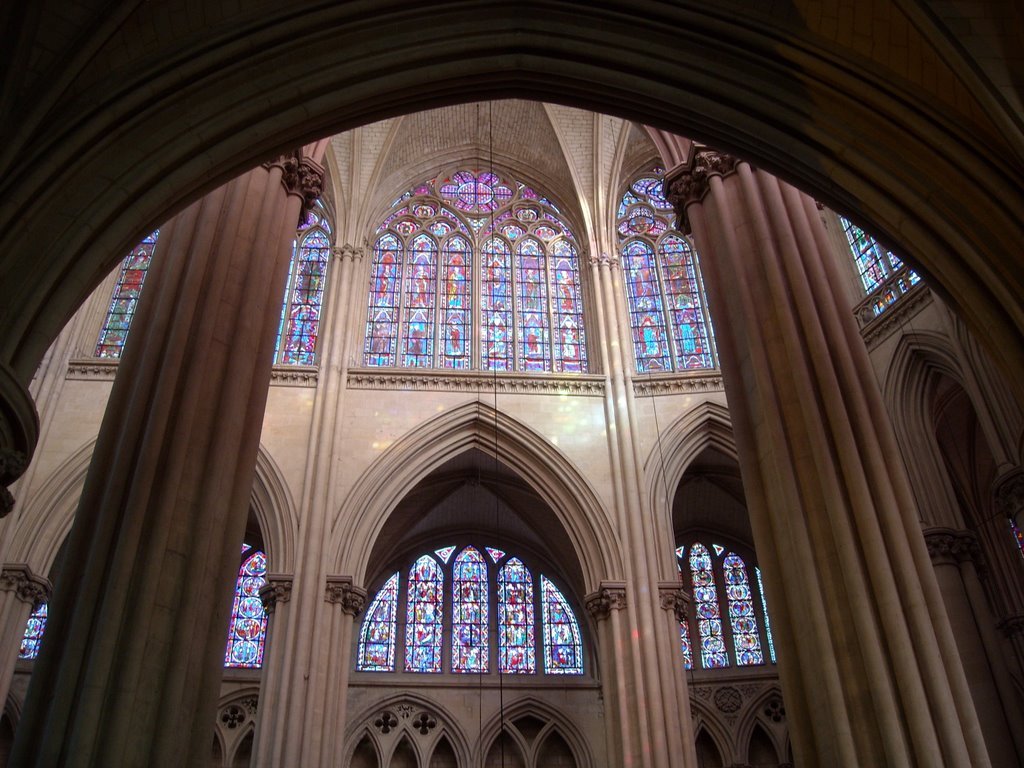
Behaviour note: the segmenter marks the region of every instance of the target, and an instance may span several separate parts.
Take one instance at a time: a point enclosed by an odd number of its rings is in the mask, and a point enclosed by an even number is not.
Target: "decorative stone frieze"
[[[979,567],[982,563],[982,552],[976,536],[973,532],[966,530],[957,530],[946,528],[931,528],[924,532],[926,545],[930,556],[934,563],[942,562],[959,563],[969,561]]]
[[[278,603],[284,603],[290,601],[293,579],[292,575],[276,574],[268,574],[265,585],[259,590],[259,595],[267,614],[272,614],[275,610]]]
[[[589,374],[497,374],[486,372],[469,372],[386,370],[359,368],[349,370],[347,381],[349,389],[437,391],[474,392],[493,392],[515,394],[562,394],[578,396],[604,396],[604,376]]]
[[[660,604],[663,609],[672,611],[677,621],[681,622],[686,619],[690,601],[690,595],[683,589],[679,582],[663,582],[659,583],[659,596]]]
[[[607,618],[612,610],[623,610],[626,606],[626,591],[624,582],[602,582],[601,588],[595,592],[588,595],[585,601],[586,608],[597,622]]]
[[[34,610],[42,604],[50,599],[52,592],[52,585],[48,580],[34,574],[27,564],[16,563],[4,565],[0,573],[0,590],[13,592],[18,600],[30,604]]]
[[[911,318],[931,303],[932,295],[927,286],[920,282],[875,316],[873,309],[874,301],[871,296],[854,309],[854,314],[861,329],[861,335],[869,349],[873,349],[892,334],[907,327]]]
[[[343,611],[352,616],[358,616],[363,610],[367,596],[366,590],[353,584],[351,576],[328,576],[326,585],[325,599],[328,603],[340,604]]]
[[[1016,467],[1011,470],[1002,474],[993,485],[994,502],[997,511],[1006,518],[1016,520],[1019,526],[1022,522],[1021,515],[1024,510],[1024,468]]]
[[[113,381],[117,374],[119,361],[115,359],[106,359],[92,358],[90,359],[77,359],[69,362],[66,376],[66,380],[91,381]],[[273,367],[271,375],[271,384],[275,386],[306,387],[317,387],[319,369],[315,366],[277,364]]]
[[[643,397],[678,394],[686,394],[725,391],[721,374],[717,373],[687,374],[639,374],[632,379],[634,394],[639,397]]]
[[[677,216],[678,228],[685,234],[690,234],[691,230],[686,208],[692,203],[701,201],[709,188],[709,180],[715,176],[725,176],[735,171],[739,159],[727,154],[694,144],[689,160],[665,178],[666,199],[674,208]]]
[[[271,385],[294,387],[316,387],[318,380],[318,368],[314,366],[279,364],[272,369],[271,380]]]

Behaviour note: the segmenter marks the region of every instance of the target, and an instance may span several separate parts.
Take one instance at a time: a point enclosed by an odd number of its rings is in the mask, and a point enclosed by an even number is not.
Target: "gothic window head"
[[[711,325],[696,252],[685,236],[674,228],[675,216],[671,205],[664,197],[664,171],[660,168],[655,168],[635,179],[623,195],[618,209],[617,228],[619,249],[629,309],[637,373],[675,372],[713,368],[716,364]]]
[[[587,372],[587,354],[582,307],[578,244],[575,234],[556,204],[527,185],[489,171],[461,170],[424,183],[398,197],[374,235],[363,362],[369,366],[540,372]]]
[[[843,227],[858,274],[866,296],[871,297],[871,310],[873,315],[878,315],[920,281],[920,277],[897,256],[883,247],[862,229],[841,215],[839,219]]]
[[[293,251],[275,349],[275,362],[283,364],[312,365],[316,363],[316,347],[324,293],[331,252],[331,226],[322,202],[318,200],[312,209],[305,216],[297,231]]]

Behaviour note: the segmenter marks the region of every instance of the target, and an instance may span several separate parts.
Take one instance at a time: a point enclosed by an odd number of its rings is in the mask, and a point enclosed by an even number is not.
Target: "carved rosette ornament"
[[[692,203],[699,202],[709,190],[710,179],[715,176],[726,176],[734,172],[739,160],[733,156],[694,144],[694,149],[687,163],[668,174],[665,180],[666,198],[675,210],[677,218],[677,228],[685,234],[692,233],[687,213],[687,207]]]
[[[324,169],[317,163],[310,158],[302,156],[301,151],[297,150],[262,164],[265,168],[280,167],[282,171],[282,184],[288,194],[300,196],[303,201],[303,208],[300,217],[300,223],[305,219],[305,215],[311,210],[323,191]]]
[[[931,528],[924,532],[926,546],[933,562],[938,563],[942,562],[959,564],[965,562],[973,562],[979,569],[982,565],[982,551],[976,536],[973,532],[966,530],[957,530],[946,528]]]
[[[34,610],[50,599],[52,592],[52,586],[48,580],[35,575],[27,564],[14,563],[5,565],[0,572],[0,591],[6,591],[13,592],[16,598],[22,602],[30,604]]]
[[[1024,484],[1024,468],[1017,467],[1000,476],[995,482],[993,488],[995,507],[1000,514],[1016,522],[1019,526],[1024,524]]]
[[[626,606],[626,595],[625,584],[620,582],[602,582],[601,588],[587,597],[585,602],[587,610],[596,621],[606,620],[612,610],[623,610]]]
[[[265,585],[260,588],[259,595],[265,611],[268,615],[274,612],[278,603],[284,603],[289,601],[291,596],[293,577],[289,575],[275,574],[268,574]]]
[[[367,596],[366,590],[353,584],[350,576],[336,576],[327,578],[325,594],[325,600],[329,603],[340,605],[343,612],[354,617],[359,615],[364,608]]]
[[[659,584],[659,594],[660,604],[662,608],[673,612],[677,621],[681,622],[686,619],[690,601],[690,595],[682,588],[678,582],[663,582]]]

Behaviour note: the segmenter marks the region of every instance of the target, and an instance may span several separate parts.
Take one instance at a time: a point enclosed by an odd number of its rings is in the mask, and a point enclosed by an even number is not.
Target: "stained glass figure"
[[[455,235],[443,245],[442,290],[442,314],[440,331],[442,335],[441,354],[441,368],[468,369],[471,365],[472,335],[471,281],[472,269],[472,252],[469,242],[463,237]]]
[[[483,244],[483,275],[481,291],[482,331],[482,365],[485,370],[513,370],[512,341],[513,325],[512,298],[510,294],[511,276],[511,256],[509,246],[501,238],[492,237]]]
[[[409,574],[407,597],[407,613],[405,670],[409,672],[437,673],[442,671],[443,573],[439,564],[429,554],[420,557],[412,567]]]
[[[752,592],[750,588],[747,570],[744,561],[734,553],[729,553],[724,559],[724,571],[726,590],[736,662],[738,666],[757,665],[764,663]]]
[[[574,233],[550,199],[521,184],[505,180],[490,171],[462,171],[422,184],[399,198],[376,232],[364,350],[364,365],[465,369],[579,372],[587,371],[586,342],[581,303],[581,281]]]
[[[429,367],[433,366],[437,256],[437,245],[429,235],[421,234],[413,239],[407,258],[405,276],[405,306],[402,333],[402,365],[408,367]]]
[[[729,666],[723,635],[715,577],[712,568],[711,557],[706,547],[698,542],[691,547],[689,558],[695,606],[701,643],[701,658],[703,668],[717,668]]]
[[[488,672],[489,647],[488,638],[488,612],[489,606],[487,565],[482,555],[473,547],[467,547],[456,557],[453,567],[452,672]]]
[[[485,547],[485,549],[490,556],[493,562],[496,564],[503,558],[505,557],[506,553],[502,550],[490,547]]]
[[[518,558],[511,558],[498,573],[498,613],[499,671],[503,673],[524,673],[531,674],[536,672],[533,580],[529,571]]]
[[[693,668],[693,662],[690,635],[688,621],[684,618],[680,625],[680,636],[681,646],[684,662],[684,669],[689,670]]]
[[[569,674],[574,675],[583,673],[582,650],[579,628],[574,615],[565,597],[552,582],[542,575],[541,580],[541,593],[545,666],[545,671],[550,674]]]
[[[446,565],[449,561],[451,556],[455,550],[455,546],[447,546],[434,551],[435,553]]]
[[[519,242],[516,250],[518,319],[517,336],[519,340],[517,366],[519,370],[532,371],[543,371],[551,369],[548,309],[548,296],[546,256],[542,245],[537,239],[527,238]]]
[[[399,573],[395,573],[385,583],[372,600],[364,618],[360,635],[357,662],[357,671],[393,671],[395,667],[395,647],[398,606],[398,595]]]
[[[399,303],[400,272],[403,252],[401,240],[393,233],[385,233],[375,242],[372,268],[370,301],[364,352],[366,364],[376,366],[395,366],[396,359]]]
[[[761,597],[765,628],[765,632],[769,653],[771,663],[776,663],[776,655],[773,640],[767,603],[760,568],[755,567],[755,574],[759,592]]]
[[[876,240],[859,227],[840,215],[840,221],[844,229],[851,252],[866,295],[877,293],[877,300],[873,304],[873,311],[876,316],[921,280],[915,271],[905,267],[901,259],[881,246]]]
[[[633,182],[624,194],[619,207],[617,228],[626,286],[637,369],[638,373],[679,371],[712,368],[716,364],[712,346],[711,322],[708,316],[697,256],[684,236],[674,229],[672,207],[664,197],[662,169],[657,168]]]
[[[330,252],[330,243],[326,232],[319,226],[315,226],[301,236],[293,258],[284,308],[284,316],[277,343],[279,362],[286,364],[312,365],[315,361],[315,349]]]
[[[145,238],[130,252],[123,262],[108,311],[98,339],[95,355],[99,358],[119,358],[124,346],[159,236],[159,229]]]
[[[47,603],[43,602],[36,607],[30,614],[22,639],[18,658],[31,660],[37,658],[46,624],[48,611]]]
[[[267,563],[266,554],[256,549],[243,561],[238,574],[225,655],[225,667],[242,668],[258,668],[262,666],[267,626],[267,618],[259,592],[266,582]]]

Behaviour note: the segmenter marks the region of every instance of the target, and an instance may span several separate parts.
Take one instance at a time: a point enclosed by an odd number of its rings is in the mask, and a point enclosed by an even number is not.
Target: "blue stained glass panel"
[[[410,571],[408,579],[405,671],[411,672],[437,673],[442,671],[442,643],[443,587],[444,577],[440,565],[430,555],[424,555],[417,560]]]
[[[582,650],[579,628],[574,615],[566,599],[553,583],[545,577],[541,575],[541,592],[545,669],[548,674],[566,674],[575,675],[583,673]]]
[[[441,331],[443,340],[441,350],[442,367],[456,369],[468,369],[471,364],[471,354],[472,344],[471,335],[472,321],[471,300],[472,253],[468,240],[456,234],[445,243],[442,250],[442,322]]]
[[[225,655],[225,667],[240,668],[258,668],[262,666],[267,626],[267,618],[259,592],[266,583],[267,562],[265,553],[256,550],[243,561],[238,574]]]
[[[638,373],[672,371],[671,356],[667,340],[661,289],[656,270],[653,248],[643,240],[631,240],[622,248],[623,264],[633,335],[634,349]]]
[[[485,547],[486,550],[495,564],[499,562],[503,557],[504,559],[506,553],[502,550],[490,547]]]
[[[483,248],[483,269],[481,295],[482,328],[481,355],[484,370],[512,371],[512,342],[510,337],[513,327],[511,288],[511,254],[508,245],[500,238],[492,237],[485,242]]]
[[[730,553],[724,559],[724,574],[736,662],[740,666],[764,664],[764,662],[752,592],[750,588],[747,571],[744,561],[734,553]]]
[[[317,228],[304,235],[300,241],[292,263],[292,272],[285,304],[288,315],[283,333],[279,334],[277,345],[280,350],[280,361],[286,364],[312,365],[315,361],[315,349],[330,252],[330,243],[324,231]]]
[[[546,256],[542,245],[534,238],[526,238],[518,244],[516,253],[517,273],[516,277],[519,325],[518,332],[519,343],[518,366],[520,370],[533,371],[550,371],[551,365],[548,320],[548,290],[546,278]]]
[[[694,601],[698,623],[698,631],[701,641],[701,653],[703,668],[717,668],[729,666],[723,635],[715,577],[712,568],[711,558],[706,547],[700,543],[695,543],[691,548],[689,557]]]
[[[159,236],[159,230],[156,230],[131,251],[123,262],[108,311],[96,347],[96,356],[103,358],[119,358],[124,346]]]
[[[456,558],[453,567],[452,672],[488,672],[489,645],[488,640],[488,576],[486,560],[474,547],[467,547]]]
[[[398,606],[398,595],[399,573],[394,573],[377,593],[370,605],[364,618],[360,635],[357,662],[357,671],[393,671],[395,667],[395,647]]]
[[[577,252],[574,246],[564,238],[555,242],[553,246],[552,303],[556,338],[555,347],[555,370],[562,372],[582,372],[587,370],[586,346],[582,312],[581,291]]]
[[[436,301],[437,247],[434,239],[424,234],[413,239],[407,258],[405,281],[405,301],[402,349],[402,365],[409,367],[429,367],[433,365],[435,306]]]
[[[695,257],[687,242],[681,237],[669,233],[658,243],[664,275],[664,284],[676,353],[677,369],[681,370],[707,368],[713,365],[701,301],[702,296],[695,267]]]
[[[396,361],[396,346],[398,326],[398,310],[402,245],[397,236],[391,233],[385,233],[375,243],[371,278],[370,297],[364,355],[364,363],[369,366],[394,366]]]
[[[498,602],[499,671],[503,673],[522,674],[536,673],[533,581],[530,572],[518,558],[512,558],[498,573]]]
[[[693,659],[688,621],[684,619],[680,624],[680,636],[681,646],[684,662],[684,669],[689,670],[693,668]]]
[[[447,564],[449,560],[455,549],[455,546],[447,546],[434,551],[436,555],[446,564]]]
[[[30,614],[21,643],[18,658],[31,660],[37,658],[46,624],[48,612],[48,604],[44,602],[34,609]]]
[[[771,662],[776,664],[776,655],[774,646],[768,609],[760,568],[755,567],[755,574],[761,599],[765,625],[765,633]]]

